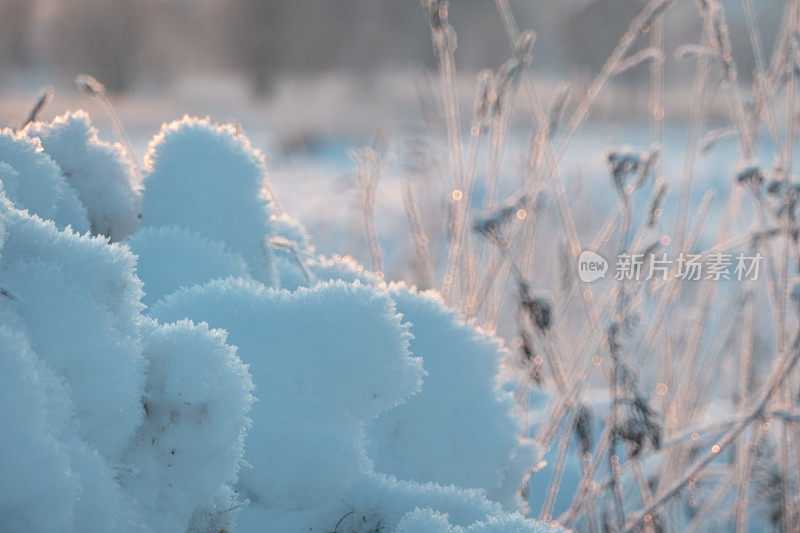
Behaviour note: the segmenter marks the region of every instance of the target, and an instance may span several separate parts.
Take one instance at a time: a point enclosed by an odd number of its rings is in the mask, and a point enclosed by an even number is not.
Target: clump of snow
[[[419,533],[423,532],[434,533],[453,533],[454,530],[450,523],[447,515],[435,511],[429,508],[416,508],[415,510],[408,513],[401,519],[396,529],[396,533]]]
[[[6,431],[0,432],[0,452],[5,457],[0,468],[0,529],[14,531],[147,531],[204,530],[230,526],[236,516],[233,489],[243,451],[243,437],[249,421],[252,381],[221,332],[184,322],[163,326],[142,316],[141,283],[134,274],[134,256],[123,246],[66,231],[14,207],[0,188],[0,384],[5,406],[0,418]]]
[[[57,380],[46,372],[31,350],[24,335],[2,324],[0,328],[0,399],[4,408],[0,411],[0,422],[5,429],[0,433],[0,448],[4,457],[0,464],[0,524],[5,531],[57,531],[63,524],[73,523],[73,509],[80,493],[80,479],[70,469],[68,450],[58,441],[49,410],[50,404],[54,399],[51,393],[59,392]],[[47,502],[48,511],[42,512],[42,502]]]
[[[77,111],[58,116],[51,122],[32,122],[23,131],[28,137],[39,138],[45,151],[57,163],[67,180],[77,192],[80,200],[87,210],[92,233],[109,237],[117,243],[137,230],[141,209],[141,200],[135,175],[122,145],[106,143],[100,140],[96,129],[92,125],[88,114],[83,111]]]
[[[270,241],[273,246],[273,255],[275,262],[279,286],[288,289],[295,289],[299,286],[313,284],[313,278],[307,266],[308,261],[314,261],[315,251],[310,237],[302,225],[289,215],[283,213],[279,215],[273,215],[271,219],[271,237]]]
[[[518,483],[524,472],[508,471],[515,453],[531,453],[519,445],[519,425],[512,415],[513,399],[496,385],[496,375],[502,349],[498,340],[468,324],[446,308],[436,292],[420,293],[401,284],[391,284],[388,290],[404,320],[410,323],[413,337],[410,348],[415,355],[422,357],[427,375],[421,392],[403,404],[368,423],[367,431],[370,442],[368,453],[375,463],[375,469],[401,478],[486,489],[493,498],[503,501],[512,501],[516,493],[502,494],[498,493],[507,475],[512,475]]]
[[[358,479],[363,457],[360,435],[363,421],[398,403],[418,389],[422,372],[420,360],[411,357],[408,351],[409,336],[387,295],[360,284],[331,283],[290,293],[267,288],[260,283],[239,279],[228,279],[174,293],[151,309],[154,316],[166,322],[186,317],[229,330],[231,342],[239,348],[239,355],[250,364],[259,400],[252,412],[254,423],[248,442],[246,459],[254,468],[241,472],[241,486],[251,500],[266,502],[271,506],[289,510],[309,508],[333,501]]]
[[[465,322],[445,306],[436,293],[419,291],[394,282],[385,287],[404,320],[409,323],[412,337],[410,348],[414,355],[422,357],[426,375],[421,392],[396,408],[383,413],[367,423],[368,454],[375,464],[375,470],[405,479],[485,489],[490,497],[513,507],[522,504],[518,499],[519,482],[533,459],[533,448],[519,440],[520,429],[518,421],[512,414],[513,402],[509,392],[499,386],[497,374],[504,350],[498,339]],[[307,260],[306,267],[316,281],[336,279],[383,286],[383,281],[350,258],[317,258]],[[287,278],[284,267],[291,272],[292,264],[280,267],[281,281]]]
[[[311,239],[304,226],[292,217],[285,213],[271,216],[271,236],[282,238],[294,245],[299,256],[307,260],[312,259],[315,255],[315,251]]]
[[[104,454],[118,454],[141,419],[140,401],[144,366],[136,333],[139,308],[140,283],[133,274],[133,257],[121,249],[109,247],[104,240],[85,238],[73,233],[59,232],[53,225],[14,209],[7,201],[0,209],[5,225],[5,241],[1,251],[0,274],[4,289],[14,296],[14,300],[5,302],[6,307],[12,305],[30,336],[32,348],[71,388],[71,396],[82,437]]]
[[[270,198],[264,187],[266,168],[263,155],[230,125],[218,126],[208,120],[186,117],[165,125],[151,142],[145,158],[145,168],[142,225],[146,227],[159,226],[181,226],[206,238],[224,243],[227,249],[244,257],[256,279],[271,285],[276,282],[270,242]]]
[[[235,482],[244,446],[244,433],[250,422],[247,415],[253,400],[250,392],[253,387],[247,368],[236,356],[235,349],[225,342],[226,334],[218,330],[211,330],[204,324],[197,326],[185,320],[160,327],[154,320],[144,323],[144,354],[150,365],[144,398],[146,416],[122,462],[129,467],[120,474],[122,486],[137,499],[151,521],[162,531],[184,531],[192,521],[213,523],[217,531],[232,524],[236,518],[234,497],[230,486]]]
[[[517,465],[528,451],[519,445],[509,399],[495,383],[500,343],[449,312],[436,296],[385,282],[350,259],[318,257],[305,229],[286,214],[272,215],[262,155],[231,127],[186,117],[163,127],[147,152],[141,227],[135,234],[138,194],[121,148],[100,142],[86,114],[73,112],[49,124],[30,125],[24,135],[0,132],[0,178],[9,190],[7,200],[0,187],[0,383],[14,399],[14,407],[0,415],[7,427],[20,424],[19,433],[0,435],[0,452],[13,460],[0,469],[0,529],[116,531],[361,531],[488,532],[540,531],[539,524],[508,513],[492,499],[512,502],[504,488],[522,477]],[[85,232],[90,219],[96,238],[58,230],[68,225]],[[39,138],[57,162],[43,152]],[[36,462],[23,455],[32,449]],[[126,244],[109,243],[127,237]]]
[[[228,251],[222,243],[205,238],[184,228],[173,226],[166,227],[145,227],[126,241],[137,258],[137,276],[143,281],[145,294],[142,301],[147,305],[151,305],[179,288],[202,284],[212,279],[231,277],[249,277],[249,267],[241,255]]]
[[[371,531],[379,527],[391,531],[405,513],[424,505],[449,513],[456,525],[467,526],[503,514],[501,506],[490,502],[482,490],[454,488],[449,480],[439,484],[420,484],[414,477],[406,481],[374,472],[363,424],[407,407],[427,381],[418,359],[408,351],[417,340],[408,334],[409,324],[403,323],[395,305],[407,304],[420,320],[440,318],[431,327],[451,328],[450,338],[462,336],[459,349],[477,341],[474,355],[486,356],[488,361],[469,361],[473,372],[484,371],[485,383],[473,376],[465,381],[479,392],[459,393],[465,388],[435,389],[398,418],[411,425],[411,438],[405,437],[401,445],[413,446],[394,459],[404,468],[430,476],[456,476],[464,458],[489,461],[488,466],[478,465],[474,486],[501,484],[503,459],[509,461],[516,445],[516,425],[505,410],[507,404],[493,386],[493,359],[497,354],[497,344],[486,336],[482,340],[472,328],[455,320],[431,296],[414,303],[415,292],[398,286],[389,291],[356,282],[332,281],[290,292],[271,289],[255,281],[231,278],[177,291],[155,305],[150,312],[160,320],[171,321],[185,317],[227,329],[242,358],[250,364],[258,399],[253,410],[253,428],[248,437],[245,458],[252,467],[241,472],[238,490],[251,504],[241,511],[238,524],[240,531],[256,531],[264,528],[289,531],[339,527],[355,531]],[[444,422],[447,409],[470,410],[470,404],[453,406],[472,399],[481,402],[472,421],[478,427],[465,429],[470,420],[466,414],[445,428],[433,428],[418,409],[433,409],[433,424]],[[448,377],[438,376],[432,387],[470,376],[470,370]],[[424,334],[421,339],[431,350],[442,347]],[[441,443],[419,438],[420,431],[430,431]],[[437,459],[448,463],[444,468],[425,471]],[[486,428],[502,434],[487,441]],[[455,441],[466,436],[488,444]],[[437,412],[436,401],[446,401]]]
[[[429,508],[418,508],[405,515],[396,528],[396,533],[516,533],[553,531],[553,529],[543,524],[524,519],[519,514],[490,516],[486,521],[477,522],[465,528],[460,526],[454,526],[450,524],[448,515],[437,512]]]
[[[0,134],[0,161],[6,165],[0,172],[6,195],[19,209],[24,209],[44,219],[53,220],[60,229],[70,226],[74,230],[82,234],[90,229],[86,210],[80,202],[75,191],[66,181],[59,167],[43,150],[39,140],[28,138],[24,133],[16,133],[9,129],[1,129]]]

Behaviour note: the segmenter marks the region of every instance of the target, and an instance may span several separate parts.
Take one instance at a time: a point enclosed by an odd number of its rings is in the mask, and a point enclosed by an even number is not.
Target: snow
[[[418,508],[435,509],[447,515],[451,523],[459,527],[478,525],[495,517],[508,516],[497,503],[487,500],[483,491],[446,486],[400,481],[395,478],[372,472],[364,472],[355,484],[340,494],[340,498],[314,509],[285,510],[253,505],[241,515],[238,524],[238,531],[260,531],[265,529],[280,531],[352,531],[360,533],[379,531],[396,531],[404,516]],[[534,522],[519,521],[528,527],[520,530],[531,533],[540,531]]]
[[[150,314],[165,322],[187,317],[227,329],[242,358],[251,365],[257,398],[245,459],[252,467],[241,472],[239,490],[251,501],[238,518],[240,531],[254,531],[265,523],[284,531],[334,525],[344,514],[361,515],[362,524],[394,524],[419,504],[454,510],[458,523],[468,526],[502,512],[499,505],[490,503],[483,492],[457,490],[455,486],[488,488],[513,503],[513,494],[499,494],[505,477],[523,474],[508,471],[514,455],[521,452],[517,439],[518,426],[510,414],[510,401],[496,386],[495,379],[499,342],[454,317],[435,296],[396,285],[382,288],[362,283],[359,279],[326,281],[291,291],[271,289],[253,280],[230,278],[179,290],[154,305]],[[309,264],[317,277],[323,271],[358,274],[353,262],[323,260]],[[427,355],[432,363],[428,373],[421,368]],[[454,356],[464,363],[450,369]],[[397,474],[408,481],[374,472]]]
[[[147,321],[143,326],[146,331],[143,352],[150,364],[144,399],[147,416],[137,430],[132,443],[123,460],[128,467],[120,476],[121,485],[134,495],[150,519],[163,531],[176,531],[184,529],[194,520],[201,522],[203,517],[211,518],[216,530],[233,522],[237,514],[230,512],[236,504],[230,485],[235,482],[244,447],[244,434],[250,423],[248,415],[253,398],[250,392],[253,387],[247,368],[236,356],[234,348],[227,344],[225,332],[210,329],[204,324],[197,326],[186,319],[160,327],[155,321]]]
[[[46,153],[57,163],[68,182],[74,189],[87,211],[93,234],[109,236],[115,243],[135,232],[138,226],[141,209],[137,180],[124,149],[118,144],[112,144],[101,141],[88,115],[83,110],[58,116],[51,123],[33,122],[25,128],[24,133],[29,137],[39,139]]]
[[[516,489],[533,450],[519,443],[519,427],[496,373],[505,349],[497,339],[460,319],[434,294],[387,282],[348,257],[320,257],[305,228],[270,200],[264,157],[233,127],[187,117],[163,126],[147,153],[142,193],[122,147],[100,141],[86,113],[76,112],[15,132],[0,132],[0,392],[9,408],[0,415],[0,450],[7,459],[0,466],[0,529],[42,531],[465,531],[540,531],[542,526],[513,513]]]
[[[454,312],[446,308],[436,293],[420,293],[401,284],[391,284],[389,291],[405,321],[410,323],[413,337],[410,348],[414,354],[422,357],[427,374],[422,391],[400,406],[371,421],[367,429],[371,443],[367,450],[375,463],[375,469],[405,479],[484,488],[494,499],[513,504],[517,490],[502,495],[499,491],[507,475],[517,482],[524,476],[524,470],[509,471],[511,459],[518,453],[524,453],[533,462],[531,450],[519,448],[520,425],[511,415],[513,401],[509,394],[499,389],[495,381],[498,365],[503,352],[498,340],[459,319]]]
[[[361,438],[363,421],[400,402],[419,389],[423,364],[408,352],[409,335],[388,296],[363,285],[334,282],[292,292],[272,290],[259,283],[238,279],[228,279],[174,293],[152,309],[153,316],[165,321],[186,317],[224,328],[230,333],[230,341],[239,348],[239,355],[250,364],[259,400],[251,412],[254,421],[245,459],[254,467],[241,473],[241,485],[252,498],[287,510],[304,509],[337,500],[340,494],[356,481],[364,459]]]
[[[422,292],[398,283],[391,283],[386,288],[398,311],[409,325],[412,336],[409,348],[413,354],[422,357],[426,374],[422,390],[402,404],[367,423],[368,454],[374,462],[376,470],[404,479],[483,488],[493,498],[512,507],[519,504],[517,496],[520,481],[533,460],[533,449],[520,444],[520,423],[511,413],[513,400],[497,380],[498,367],[506,351],[496,338],[465,322],[445,307],[438,294],[432,291]],[[382,286],[381,278],[368,271],[351,258],[317,256],[307,261],[306,267],[316,281],[339,280]],[[279,269],[282,284],[297,267],[288,262]]]
[[[4,298],[3,308],[11,308],[29,336],[32,348],[71,388],[71,396],[82,437],[104,454],[118,454],[141,417],[140,401],[143,367],[136,335],[136,316],[139,306],[140,283],[133,274],[133,257],[119,249],[109,247],[101,238],[87,239],[71,233],[60,233],[53,225],[14,209],[7,202],[0,206],[0,216],[5,220],[5,237],[0,275],[4,287],[15,299]]]
[[[0,225],[3,229],[0,251],[0,349],[5,406],[0,437],[3,453],[0,514],[2,530],[61,531],[168,531],[233,523],[235,513],[220,514],[231,507],[234,497],[232,487],[243,451],[243,437],[249,422],[252,381],[221,332],[183,322],[173,325],[160,325],[142,315],[141,283],[134,274],[135,258],[124,246],[109,244],[105,238],[81,236],[17,209],[0,193]],[[181,452],[171,467],[164,467],[174,448]],[[158,494],[158,501],[147,499]]]
[[[240,254],[247,262],[255,278],[270,285],[275,282],[270,246],[268,242],[271,210],[269,196],[264,187],[266,168],[263,155],[252,147],[246,138],[238,134],[232,125],[218,126],[207,119],[185,118],[163,125],[161,130],[151,141],[145,159],[144,193],[142,219],[143,227],[179,225],[204,237],[221,242],[232,252]]]
[[[453,533],[453,529],[449,522],[449,517],[445,514],[440,513],[428,508],[416,508],[415,510],[408,513],[402,518],[396,529],[396,533],[420,533],[424,532],[433,533]]]
[[[9,129],[2,129],[0,133],[0,160],[7,165],[0,173],[7,197],[20,209],[24,209],[45,219],[54,220],[57,226],[62,229],[68,226],[81,233],[88,231],[89,225],[86,210],[77,198],[77,193],[66,181],[58,165],[44,152],[38,139],[31,139],[20,133],[16,133]],[[15,171],[10,173],[8,166]]]
[[[205,238],[184,228],[176,226],[146,227],[125,241],[137,257],[137,274],[144,284],[143,303],[151,305],[180,287],[191,287],[218,278],[249,276],[249,267],[241,255],[228,251],[223,243]]]
[[[276,237],[280,237],[291,243],[293,243],[302,258],[307,259],[313,259],[315,250],[310,237],[304,226],[292,217],[285,213],[272,216],[271,236]]]
[[[0,412],[0,422],[3,428],[14,428],[0,432],[0,448],[4,454],[0,465],[0,523],[6,531],[56,531],[59,525],[72,522],[73,508],[80,492],[80,479],[70,470],[68,453],[54,435],[55,431],[48,406],[61,391],[57,380],[42,367],[31,350],[25,336],[4,325],[0,325],[0,398],[4,407]],[[48,512],[41,512],[41,502],[48,502]]]
[[[406,514],[397,526],[396,533],[519,533],[535,531],[539,532],[552,531],[549,527],[527,520],[516,514],[503,516],[492,516],[488,520],[475,523],[465,528],[458,526],[452,526],[449,521],[449,516],[435,511],[429,508],[418,508]]]

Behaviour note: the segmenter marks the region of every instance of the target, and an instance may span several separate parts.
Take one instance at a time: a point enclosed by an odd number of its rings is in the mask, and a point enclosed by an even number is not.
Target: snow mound
[[[249,277],[249,267],[241,255],[227,251],[223,243],[208,239],[181,227],[170,226],[168,227],[145,227],[126,241],[137,258],[137,274],[144,284],[144,303],[149,306],[178,289],[204,283],[217,278],[236,277]]]
[[[0,531],[136,531],[217,530],[231,526],[236,516],[233,489],[243,451],[244,433],[249,424],[252,381],[222,333],[186,322],[163,326],[142,316],[141,283],[134,274],[134,256],[123,246],[57,229],[55,224],[14,208],[0,188],[0,382],[5,406],[1,415],[0,450],[4,458],[0,470]]]
[[[140,283],[133,274],[133,257],[123,250],[108,246],[103,239],[82,237],[73,233],[59,232],[52,223],[42,221],[15,209],[6,201],[0,208],[0,215],[5,221],[5,241],[1,252],[0,273],[4,289],[15,298],[4,304],[13,306],[30,338],[32,348],[69,386],[82,437],[104,454],[118,454],[141,419],[141,394],[144,366],[137,337],[137,317],[139,310]]]
[[[381,279],[349,257],[317,257],[306,261],[306,267],[315,281],[343,280],[385,287],[404,320],[409,323],[412,336],[410,351],[421,358],[427,374],[421,392],[403,404],[367,422],[367,452],[377,470],[403,479],[485,489],[489,496],[513,508],[519,505],[518,490],[522,477],[533,460],[534,450],[519,439],[520,429],[518,421],[512,413],[513,399],[498,383],[498,365],[504,349],[496,338],[465,322],[445,306],[436,292],[420,292],[401,284],[385,284]],[[292,264],[280,266],[282,281],[288,278],[282,268],[292,269]]]
[[[136,178],[125,151],[121,145],[107,143],[100,140],[96,129],[92,125],[88,114],[83,111],[77,111],[58,116],[51,122],[32,122],[23,131],[28,137],[40,139],[45,152],[57,163],[67,180],[74,188],[87,211],[93,234],[108,236],[114,242],[118,242],[137,230],[141,209],[141,199],[137,187]]]
[[[554,529],[531,520],[527,520],[517,514],[491,516],[485,521],[477,522],[465,528],[460,526],[452,526],[449,521],[449,516],[435,511],[429,508],[418,508],[405,515],[396,528],[396,533],[529,533],[543,533],[547,531],[554,531]]]
[[[515,454],[532,452],[519,446],[519,424],[511,414],[513,399],[496,386],[495,379],[502,348],[498,340],[468,324],[446,307],[435,292],[421,293],[400,284],[391,284],[388,290],[404,320],[410,323],[413,337],[410,348],[413,354],[422,357],[427,375],[421,392],[396,408],[369,422],[366,428],[369,440],[368,454],[374,461],[376,470],[405,479],[484,488],[493,499],[512,503],[517,490],[504,494],[498,492],[509,474],[519,483],[525,471],[508,472]]]
[[[19,209],[23,209],[44,219],[53,220],[59,228],[63,229],[69,226],[82,234],[89,230],[88,216],[75,191],[66,181],[58,165],[44,152],[39,139],[31,139],[22,133],[16,133],[9,129],[1,129],[0,134],[0,162],[5,163],[0,173],[0,178],[3,182],[6,195]]]
[[[0,464],[0,524],[5,531],[56,531],[64,524],[72,523],[74,506],[80,494],[80,479],[70,469],[68,450],[57,440],[49,411],[52,398],[49,393],[59,389],[56,378],[47,374],[31,350],[24,335],[5,326],[0,324],[0,399],[4,407],[0,412],[0,422],[3,428],[14,428],[0,432],[0,448],[4,457]],[[47,502],[48,512],[41,512],[41,502]]]
[[[276,282],[270,242],[270,197],[264,187],[266,168],[263,155],[252,147],[246,138],[236,133],[236,129],[229,125],[221,126],[211,123],[209,119],[185,118],[163,125],[161,131],[152,140],[145,158],[145,169],[142,226],[181,226],[207,238],[224,243],[228,250],[239,254],[247,261],[253,277],[272,286]]]
[[[252,280],[229,278],[177,291],[156,304],[150,312],[160,320],[171,321],[185,317],[229,330],[231,343],[239,347],[239,355],[250,364],[258,399],[252,411],[253,427],[248,437],[245,458],[253,468],[241,471],[238,492],[251,503],[241,511],[237,526],[240,531],[303,531],[308,530],[393,531],[404,515],[418,507],[429,507],[448,514],[456,525],[465,527],[505,515],[500,504],[489,502],[483,490],[457,488],[451,484],[417,483],[374,472],[368,452],[364,423],[403,408],[418,392],[423,373],[420,360],[408,351],[415,341],[400,318],[391,291],[356,282],[332,281],[290,292],[272,289]],[[492,395],[491,415],[508,423],[512,438],[515,427],[507,414],[498,415],[505,404]],[[415,408],[404,416],[421,431],[430,428],[422,421],[413,421],[413,416],[422,416]],[[425,402],[435,402],[452,390],[429,393]],[[490,464],[490,480],[498,482],[498,465]],[[424,305],[437,309],[445,320],[448,314],[426,299]],[[494,395],[490,371],[485,391]],[[483,340],[495,356],[497,346],[490,340]],[[519,531],[535,531],[528,524],[522,520]],[[515,447],[513,439],[502,451],[507,454]],[[399,301],[403,301],[403,289],[395,287]],[[415,462],[411,450],[402,460]],[[487,420],[477,417],[472,421],[479,426]],[[435,430],[440,438],[449,428]],[[451,471],[457,470],[455,462],[448,460]],[[456,445],[448,442],[443,448],[452,450]],[[468,326],[455,322],[455,330]]]
[[[361,435],[363,421],[400,402],[418,389],[422,373],[421,362],[408,353],[409,336],[387,295],[358,284],[332,283],[291,293],[267,288],[260,283],[239,279],[229,279],[179,291],[154,306],[151,313],[160,320],[171,321],[185,317],[226,329],[243,360],[248,361],[256,385],[258,401],[252,412],[254,423],[249,437],[246,459],[254,468],[242,472],[240,486],[252,501],[269,502],[270,506],[289,510],[311,508],[335,500],[358,479],[363,457]]]
[[[163,531],[184,531],[189,523],[210,523],[217,531],[232,524],[236,516],[231,484],[235,483],[244,446],[244,433],[250,422],[248,415],[253,399],[250,393],[253,387],[247,368],[235,355],[235,349],[225,343],[226,333],[184,320],[160,327],[154,320],[143,324],[146,331],[144,353],[150,364],[144,400],[144,408],[147,414],[143,424],[138,428],[132,444],[123,461],[130,469],[121,473],[121,483],[137,500]]]
[[[29,126],[23,134],[0,131],[0,387],[7,404],[0,421],[16,431],[0,432],[0,530],[64,531],[383,531],[504,532],[541,531],[539,524],[505,512],[499,501],[513,501],[504,487],[516,487],[527,450],[519,445],[509,397],[496,386],[497,361],[503,349],[495,339],[461,320],[434,295],[386,282],[349,258],[319,258],[304,227],[285,214],[273,215],[265,181],[265,159],[234,128],[187,117],[166,125],[152,141],[146,159],[139,231],[139,192],[122,148],[100,141],[86,114],[79,112]],[[70,226],[86,233],[90,225],[95,238],[61,229]]]

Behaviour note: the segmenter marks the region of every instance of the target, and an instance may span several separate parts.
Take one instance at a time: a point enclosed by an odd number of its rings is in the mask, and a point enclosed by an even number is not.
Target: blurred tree
[[[137,57],[143,34],[144,25],[150,7],[149,2],[141,0],[62,0],[57,6],[59,23],[57,33],[54,37],[55,51],[60,60],[74,69],[92,75],[105,84],[109,91],[120,92],[128,90],[138,75]]]
[[[269,91],[272,79],[281,65],[281,60],[291,43],[287,37],[291,33],[292,13],[296,16],[303,16],[295,2],[279,2],[264,0],[230,0],[228,8],[228,30],[234,52],[234,59],[240,68],[243,68],[250,79],[253,92],[258,96],[262,96]]]
[[[0,0],[0,65],[17,66],[22,65],[31,58],[31,42],[30,37],[34,11],[34,3],[30,0]]]

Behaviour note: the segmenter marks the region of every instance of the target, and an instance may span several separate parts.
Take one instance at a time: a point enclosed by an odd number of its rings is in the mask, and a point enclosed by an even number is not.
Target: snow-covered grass
[[[348,225],[343,215],[309,208],[303,218],[391,279],[400,277],[439,293],[469,321],[502,335],[510,347],[502,372],[518,382],[513,389],[524,424],[523,434],[539,446],[521,485],[532,515],[576,528],[703,530],[718,526],[786,527],[797,520],[797,466],[800,435],[796,433],[796,294],[797,249],[793,160],[797,158],[795,108],[795,72],[789,69],[796,16],[792,3],[770,58],[762,56],[751,87],[739,80],[724,11],[716,1],[697,5],[709,31],[676,55],[696,61],[696,78],[684,124],[667,126],[664,117],[673,113],[663,92],[664,61],[674,52],[663,49],[662,13],[669,3],[654,0],[632,16],[629,30],[585,92],[573,85],[549,102],[543,101],[528,52],[530,36],[518,31],[507,1],[497,0],[513,52],[507,64],[480,74],[470,122],[455,74],[456,29],[449,24],[447,2],[428,2],[433,42],[440,66],[436,97],[422,91],[428,134],[398,135],[357,151],[349,181],[355,213]],[[765,257],[758,281],[613,280],[617,255],[624,253],[662,257],[690,253],[712,258],[714,253]],[[613,76],[632,68],[651,75],[644,128],[627,125],[611,133],[587,120]],[[584,284],[577,275],[578,257],[584,249],[601,253],[611,264],[605,280]],[[760,44],[757,20],[745,1],[750,35],[737,36]],[[283,203],[306,204],[306,184]],[[710,115],[722,103],[731,115],[720,123]],[[521,134],[518,125],[526,116],[533,125]],[[633,45],[651,46],[632,54]],[[342,236],[361,234],[360,242]]]
[[[785,24],[769,59],[765,57],[751,5],[743,3],[759,68],[751,88],[739,81],[724,10],[716,1],[698,3],[698,13],[707,26],[701,44],[677,52],[696,61],[696,77],[681,150],[665,134],[664,62],[663,15],[670,2],[651,0],[636,14],[606,63],[584,92],[569,86],[551,102],[543,102],[531,65],[531,34],[519,31],[507,0],[496,0],[512,49],[511,59],[493,71],[480,73],[469,129],[456,97],[456,29],[449,23],[447,2],[426,1],[439,68],[439,98],[429,103],[442,119],[428,126],[447,141],[407,143],[403,150],[380,151],[373,158],[383,162],[402,152],[404,202],[412,251],[405,256],[412,280],[441,291],[447,304],[484,328],[501,333],[512,347],[503,370],[517,379],[516,400],[525,421],[524,434],[540,446],[521,487],[534,515],[551,522],[587,530],[686,529],[703,530],[720,525],[787,527],[797,521],[796,496],[799,436],[792,418],[796,412],[797,313],[791,297],[798,267],[793,163],[797,133],[795,117],[795,70],[785,70],[796,30],[796,5],[787,5]],[[650,70],[646,131],[622,130],[620,146],[589,162],[574,145],[602,93],[616,75],[630,69]],[[667,254],[676,261],[680,253],[764,256],[765,262],[759,280],[716,282],[708,276],[699,282],[681,281],[673,264],[669,280],[613,278],[620,254],[640,254],[645,261]],[[585,249],[602,254],[611,265],[605,280],[589,283],[578,277],[578,259]],[[522,111],[516,100],[529,103],[531,127],[524,149],[515,149],[511,116]],[[724,101],[732,112],[721,129],[709,128],[707,110]],[[728,144],[712,169],[701,159],[721,141]],[[519,159],[509,180],[502,163],[516,153]],[[575,172],[575,161],[589,168],[587,177]],[[779,503],[763,506],[770,497]]]

